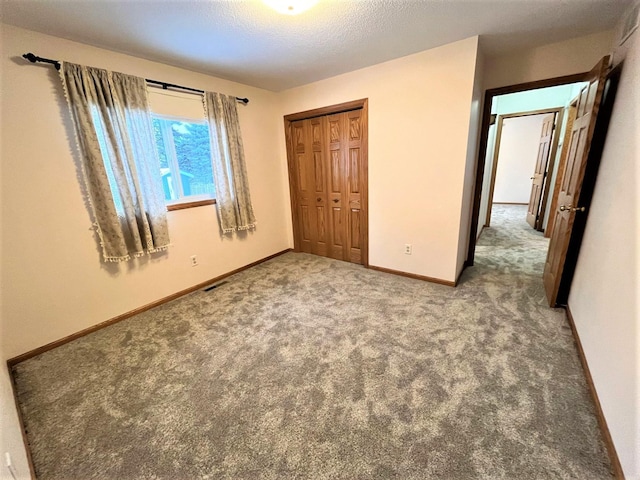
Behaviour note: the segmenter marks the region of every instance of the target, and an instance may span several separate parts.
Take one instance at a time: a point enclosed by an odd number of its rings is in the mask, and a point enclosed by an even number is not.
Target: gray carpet
[[[524,207],[494,206],[493,226],[483,233],[477,253],[477,265],[465,272],[460,286],[455,289],[365,269],[353,264],[292,252],[229,278],[227,283],[209,292],[197,292],[24,362],[15,367],[18,392],[39,479],[483,479],[611,478],[609,466],[575,346],[563,311],[547,308],[540,275],[548,242],[524,223]]]

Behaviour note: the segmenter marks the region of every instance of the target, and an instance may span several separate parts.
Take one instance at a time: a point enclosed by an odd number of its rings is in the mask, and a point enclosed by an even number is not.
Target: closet
[[[367,118],[366,100],[285,116],[289,173],[295,250],[360,264],[368,265],[367,241]]]

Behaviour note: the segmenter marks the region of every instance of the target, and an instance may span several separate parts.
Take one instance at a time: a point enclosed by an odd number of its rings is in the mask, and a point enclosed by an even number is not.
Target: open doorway
[[[525,205],[526,209],[510,209],[523,211],[523,221],[527,221],[534,230],[544,232],[548,224],[549,211],[553,195],[564,130],[571,103],[580,92],[585,82],[576,82],[568,84],[494,96],[491,100],[492,123],[489,128],[487,152],[485,156],[483,190],[476,239],[480,236],[484,228],[490,227],[494,204],[507,205]]]
[[[562,122],[563,108],[538,111],[521,112],[500,116],[498,122],[490,188],[488,194],[488,202],[485,226],[491,226],[491,216],[494,204],[527,205],[526,218],[531,227],[539,231],[543,230],[544,211],[547,203],[550,190],[549,185],[558,142],[557,127]]]
[[[610,69],[610,56],[601,59],[590,72],[494,89],[486,90],[480,137],[480,144],[477,164],[468,253],[466,266],[473,266],[477,241],[483,226],[481,210],[489,206],[488,186],[491,176],[485,169],[487,157],[492,158],[495,141],[492,146],[490,140],[493,100],[499,96],[533,91],[547,87],[564,86],[579,82],[585,82],[578,92],[575,119],[568,140],[560,150],[560,155],[567,151],[566,168],[561,176],[557,194],[557,209],[548,212],[547,224],[552,217],[553,228],[543,269],[542,281],[550,306],[561,306],[566,304],[583,236],[605,138],[613,106],[620,68]],[[547,184],[557,186],[552,177]],[[553,198],[548,204],[550,209],[554,202]],[[560,131],[558,142],[562,136]]]

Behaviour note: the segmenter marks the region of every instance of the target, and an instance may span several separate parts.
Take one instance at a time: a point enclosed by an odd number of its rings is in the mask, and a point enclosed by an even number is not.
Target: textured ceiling
[[[294,87],[476,35],[481,35],[485,53],[492,55],[567,39],[612,28],[631,0],[435,0],[413,1],[391,0],[321,0],[314,8],[297,16],[279,15],[258,0],[234,1],[193,0],[171,1],[111,1],[99,0],[67,1],[2,0],[2,22],[33,30],[162,62],[275,91]]]

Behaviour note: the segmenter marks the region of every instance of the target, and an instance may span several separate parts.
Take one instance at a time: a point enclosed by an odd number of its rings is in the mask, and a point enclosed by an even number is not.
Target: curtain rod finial
[[[29,53],[24,54],[21,56],[32,63],[35,63],[40,62],[52,64],[57,69],[55,70],[60,70],[62,64],[58,61],[40,57],[33,54],[33,53],[29,52]]]

